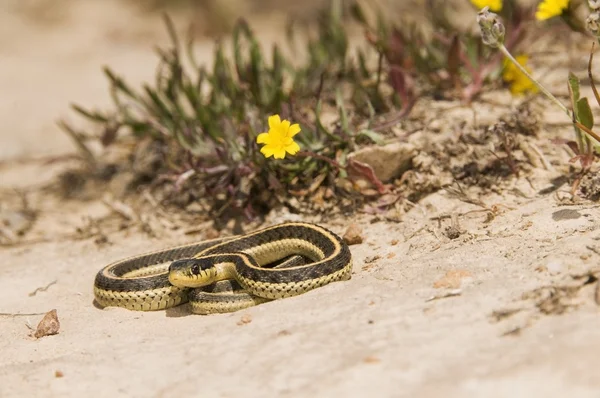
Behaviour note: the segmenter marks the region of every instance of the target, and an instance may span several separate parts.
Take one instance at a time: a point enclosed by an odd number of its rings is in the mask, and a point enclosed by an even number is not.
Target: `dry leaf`
[[[56,309],[53,309],[44,315],[44,316],[38,325],[35,331],[34,336],[35,338],[39,338],[50,335],[58,334],[60,327],[60,323],[58,319]]]

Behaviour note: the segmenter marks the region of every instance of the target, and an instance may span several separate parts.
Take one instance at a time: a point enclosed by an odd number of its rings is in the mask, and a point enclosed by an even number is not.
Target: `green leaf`
[[[589,129],[592,130],[594,123],[593,115],[590,107],[588,101],[587,97],[583,97],[577,101],[577,113],[576,111],[578,121]]]
[[[336,91],[336,105],[338,109],[342,131],[346,132],[344,133],[349,133],[349,124],[348,115],[344,104],[344,100],[342,94],[341,89],[338,88]]]
[[[169,108],[161,98],[158,92],[147,84],[143,84],[143,89],[147,95],[149,100],[146,104],[148,108],[154,115],[160,119],[167,119],[172,120],[174,115]]]
[[[368,27],[368,21],[365,13],[361,5],[356,2],[354,2],[354,3],[350,5],[350,12],[353,18],[365,27]]]
[[[100,112],[86,110],[78,105],[74,104],[71,104],[71,108],[77,112],[78,113],[90,120],[99,123],[107,123],[109,119],[105,116],[100,113]]]
[[[573,121],[580,121],[579,112],[579,104],[580,96],[579,83],[579,79],[571,72],[569,72],[568,79],[568,87],[573,110]],[[576,136],[577,144],[580,153],[585,153],[585,143],[583,133],[580,128],[573,124],[574,131]]]
[[[118,91],[123,93],[135,101],[139,99],[138,98],[134,91],[127,85],[123,79],[118,76],[108,67],[104,67],[103,70],[105,74],[109,80],[113,88]]]
[[[367,137],[368,138],[376,144],[379,145],[383,144],[384,140],[384,139],[382,135],[372,130],[366,129],[365,129],[358,132],[357,135],[358,136],[362,135]]]
[[[573,104],[575,104],[579,101],[580,97],[579,80],[572,72],[569,72],[568,79],[569,91],[571,95],[571,99]]]

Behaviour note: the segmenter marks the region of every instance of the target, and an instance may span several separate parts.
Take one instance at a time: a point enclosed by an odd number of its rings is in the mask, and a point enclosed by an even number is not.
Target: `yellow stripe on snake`
[[[243,235],[200,242],[145,254],[118,261],[103,268],[95,277],[94,290],[96,301],[102,306],[120,306],[131,310],[148,311],[166,309],[189,301],[194,313],[205,314],[237,311],[266,301],[294,296],[335,281],[347,280],[351,278],[352,262],[350,250],[344,241],[334,233],[318,225],[308,223],[294,222],[278,225]]]

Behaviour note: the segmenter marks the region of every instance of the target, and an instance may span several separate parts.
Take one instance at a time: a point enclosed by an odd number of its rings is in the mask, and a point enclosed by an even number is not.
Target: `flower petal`
[[[281,141],[281,146],[285,147],[289,145],[295,141],[290,137],[286,137],[282,140]]]
[[[257,143],[260,144],[269,144],[271,140],[269,135],[267,132],[263,132],[257,136]]]
[[[283,130],[281,126],[281,123],[273,128],[270,128],[268,133],[271,137],[272,142],[276,142],[280,141],[284,139],[287,133],[287,131]]]
[[[288,131],[290,126],[290,121],[286,120],[283,120],[281,123],[280,128],[284,135],[286,136],[288,135]]]
[[[537,10],[535,16],[537,20],[546,20],[562,14],[568,7],[569,0],[544,0],[538,5]]]
[[[281,147],[277,148],[274,148],[274,158],[277,159],[284,159],[285,157],[285,149]]]
[[[274,115],[273,115],[268,118],[268,122],[270,130],[278,129],[281,123],[280,115],[276,114]]]
[[[274,152],[274,148],[271,146],[266,145],[262,147],[260,151],[266,158],[273,156]]]
[[[296,154],[300,149],[299,145],[295,142],[292,142],[292,143],[288,145],[285,147],[285,151],[291,154],[292,155]]]
[[[491,11],[497,12],[501,10],[502,8],[502,0],[471,0],[471,3],[475,5],[478,8],[483,8],[487,5],[489,7]]]
[[[528,77],[521,72],[513,63],[506,59],[504,60],[504,69],[502,75],[504,81],[509,84],[510,91],[513,95],[522,94],[526,92],[536,92],[536,87],[533,82],[530,81]],[[515,57],[518,63],[523,66],[526,70],[531,71],[526,65],[529,56],[523,54]]]
[[[301,131],[299,124],[294,124],[290,126],[288,130],[288,135],[289,137],[293,137]]]

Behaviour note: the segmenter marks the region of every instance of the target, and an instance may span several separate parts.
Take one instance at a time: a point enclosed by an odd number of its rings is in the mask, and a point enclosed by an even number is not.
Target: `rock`
[[[362,230],[360,226],[355,223],[351,223],[343,236],[344,241],[349,245],[359,244],[363,242]]]
[[[404,142],[396,142],[381,146],[372,146],[360,149],[355,152],[351,153],[348,157],[357,161],[368,164],[372,167],[375,174],[380,180],[384,182],[400,176],[405,171],[411,167],[412,159],[416,154],[415,147],[411,144]]]

